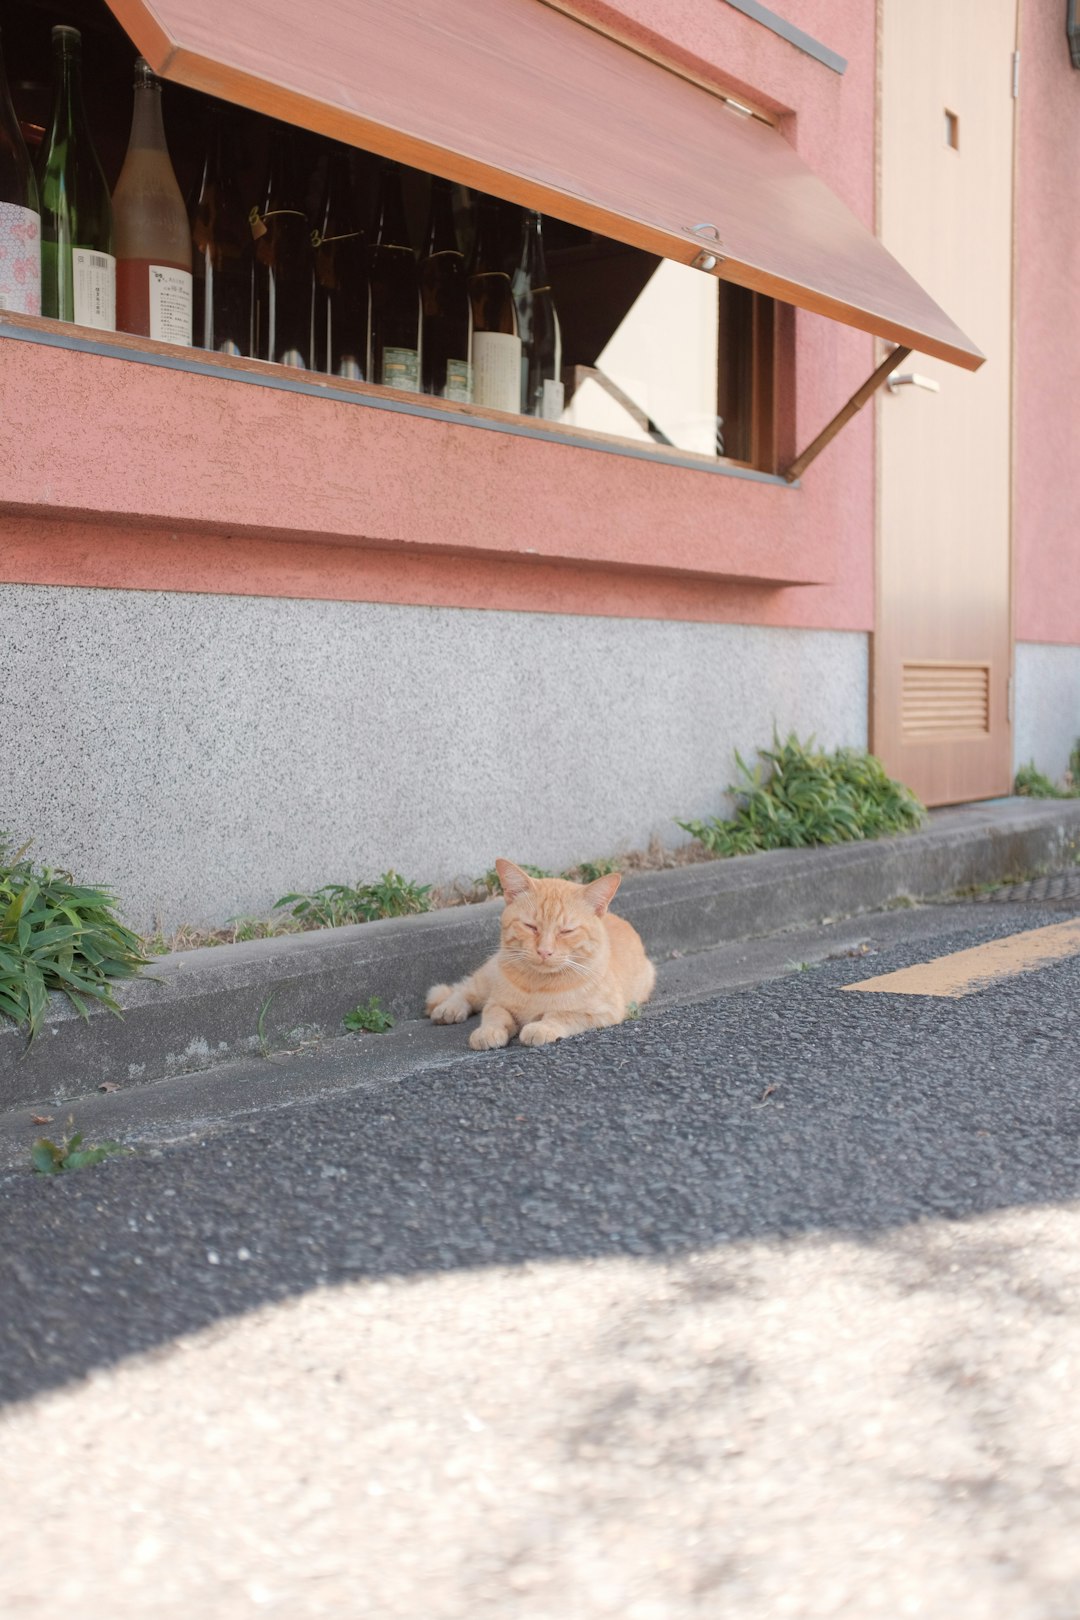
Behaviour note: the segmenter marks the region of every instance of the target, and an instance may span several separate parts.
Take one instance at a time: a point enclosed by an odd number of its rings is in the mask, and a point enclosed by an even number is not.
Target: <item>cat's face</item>
[[[608,947],[602,918],[621,880],[620,873],[609,874],[586,886],[561,879],[533,879],[511,863],[500,859],[496,864],[507,902],[501,922],[503,955],[517,965],[544,977],[563,972],[574,973],[585,982],[593,971],[596,960]]]

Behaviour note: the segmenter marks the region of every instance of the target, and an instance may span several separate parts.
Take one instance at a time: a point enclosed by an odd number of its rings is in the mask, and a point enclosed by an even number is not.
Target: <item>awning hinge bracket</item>
[[[802,453],[791,464],[783,474],[787,482],[794,483],[819,454],[862,407],[892,372],[908,358],[913,350],[901,346],[892,350],[864,383]]]

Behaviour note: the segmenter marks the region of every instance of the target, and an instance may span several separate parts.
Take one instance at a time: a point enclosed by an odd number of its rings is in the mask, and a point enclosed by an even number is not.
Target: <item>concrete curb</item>
[[[29,1052],[22,1033],[6,1022],[0,1028],[0,1110],[39,1102],[53,1105],[109,1082],[124,1086],[223,1063],[269,1046],[278,1050],[342,1032],[343,1013],[374,994],[400,1019],[419,1016],[427,986],[468,973],[495,946],[501,900],[419,916],[161,957],[146,978],[118,987],[123,1020],[102,1012],[83,1022],[62,996],[52,996],[46,1022]],[[1068,864],[1080,853],[1080,801],[1007,800],[934,812],[926,830],[905,837],[830,848],[778,851],[662,872],[628,875],[615,907],[639,929],[653,957],[706,950],[728,942],[872,911],[899,899],[920,900]]]

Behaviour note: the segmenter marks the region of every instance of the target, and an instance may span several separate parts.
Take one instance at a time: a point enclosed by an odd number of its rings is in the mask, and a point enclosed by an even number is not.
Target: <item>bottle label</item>
[[[383,350],[381,384],[406,391],[419,392],[420,386],[420,375],[419,354],[417,350],[386,346]]]
[[[72,251],[72,271],[74,302],[74,320],[76,324],[112,331],[116,326],[116,259],[111,255],[76,247]]]
[[[521,413],[521,338],[511,334],[476,331],[473,340],[474,403],[507,412]]]
[[[0,202],[0,311],[34,315],[41,314],[40,219],[36,212],[15,204]]]
[[[192,344],[192,277],[190,272],[177,268],[150,264],[149,269],[149,334],[152,339],[188,346]]]
[[[446,378],[443,396],[446,400],[459,403],[471,403],[473,399],[473,379],[471,366],[467,361],[448,359],[446,366]]]
[[[544,379],[540,415],[544,420],[557,420],[561,417],[564,407],[564,385],[561,380]]]

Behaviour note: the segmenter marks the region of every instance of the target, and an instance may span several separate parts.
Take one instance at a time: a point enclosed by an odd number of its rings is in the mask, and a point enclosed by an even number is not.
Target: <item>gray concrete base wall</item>
[[[867,639],[863,634],[345,603],[4,585],[0,587],[0,713],[6,763],[0,783],[0,829],[33,843],[37,857],[113,887],[134,926],[219,923],[232,916],[261,913],[288,890],[371,877],[390,866],[422,882],[483,872],[499,854],[551,868],[645,844],[653,833],[678,842],[674,820],[719,812],[737,748],[748,756],[777,729],[815,735],[823,746],[866,743]]]
[[[1080,738],[1080,646],[1039,643],[1016,643],[1015,653],[1014,762],[1016,768],[1031,761],[1054,781],[1060,780],[1067,767],[1070,752]]]

